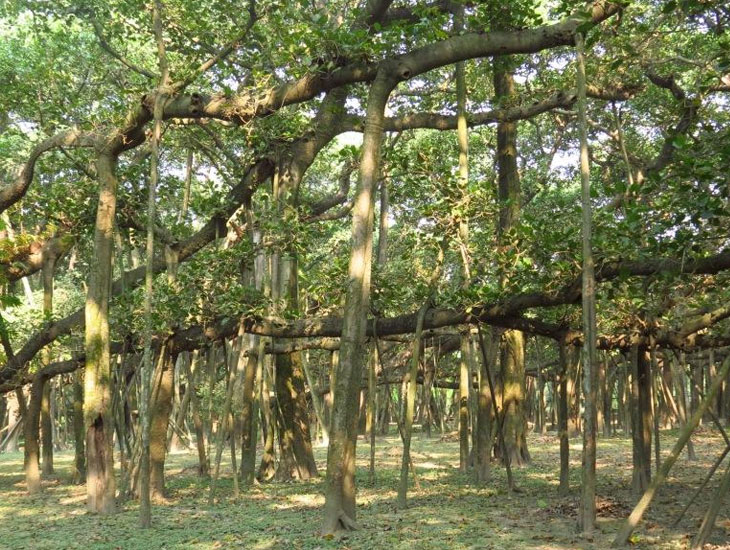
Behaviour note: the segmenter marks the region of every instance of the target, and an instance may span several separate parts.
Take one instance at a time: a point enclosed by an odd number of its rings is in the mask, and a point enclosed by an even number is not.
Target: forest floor
[[[532,434],[528,442],[533,459],[531,465],[515,470],[515,480],[522,493],[507,495],[504,468],[492,467],[492,480],[483,489],[472,486],[470,477],[458,473],[458,446],[454,436],[426,438],[420,435],[415,439],[413,456],[420,485],[409,492],[410,507],[402,513],[394,510],[401,451],[397,437],[378,438],[377,447],[378,476],[374,485],[367,481],[368,447],[361,439],[358,445],[358,522],[362,529],[332,541],[318,535],[323,501],[323,478],[303,483],[269,483],[256,486],[233,501],[230,464],[224,464],[218,492],[221,501],[209,508],[207,484],[195,476],[196,456],[193,451],[172,454],[168,463],[167,482],[170,494],[167,503],[153,507],[153,529],[139,530],[137,502],[123,502],[120,513],[100,519],[85,512],[85,487],[70,484],[72,452],[56,453],[57,476],[44,482],[43,495],[31,499],[24,494],[21,453],[0,455],[0,549],[177,550],[249,549],[254,550],[295,549],[369,549],[469,550],[528,549],[555,550],[608,548],[621,520],[629,513],[634,500],[631,493],[631,441],[621,437],[600,439],[598,451],[599,495],[598,531],[592,541],[576,535],[575,516],[579,494],[581,440],[571,440],[571,494],[563,498],[557,496],[559,452],[555,433],[544,436]],[[698,461],[688,462],[685,451],[632,540],[634,548],[665,550],[686,548],[720,479],[714,479],[676,530],[669,527],[722,449],[724,443],[714,432],[704,431],[694,438]],[[730,548],[730,503],[728,498],[717,522],[712,548]],[[667,455],[677,433],[662,433],[662,455]],[[326,447],[315,449],[320,471],[325,471]]]

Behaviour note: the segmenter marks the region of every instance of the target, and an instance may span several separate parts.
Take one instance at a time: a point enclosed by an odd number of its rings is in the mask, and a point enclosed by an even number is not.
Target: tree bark
[[[42,476],[48,476],[54,474],[53,451],[54,440],[53,433],[54,428],[53,423],[51,393],[51,381],[47,379],[43,386],[42,392],[41,411],[41,430],[42,452]]]
[[[229,422],[233,400],[234,393],[241,382],[247,369],[247,365],[251,360],[255,361],[256,356],[253,354],[247,359],[243,351],[243,343],[244,333],[242,324],[238,333],[238,344],[239,352],[236,357],[235,366],[231,365],[231,368],[227,371],[226,376],[228,383],[222,409],[220,427],[217,435],[218,439],[216,446],[216,454],[213,463],[213,474],[211,478],[210,489],[208,504],[213,505],[215,501],[216,486],[220,471],[220,465],[223,451],[225,446],[226,436],[230,434],[231,439],[235,441],[235,433],[233,433],[233,424]],[[237,480],[237,472],[234,465],[233,474],[234,480]]]
[[[401,463],[400,477],[397,496],[397,506],[400,510],[407,508],[408,475],[411,464],[411,458],[410,449],[411,445],[413,420],[415,411],[416,391],[417,385],[416,381],[420,362],[422,346],[422,338],[421,340],[423,317],[428,307],[430,298],[420,309],[419,316],[420,322],[417,326],[416,332],[414,336],[412,356],[408,377],[408,385],[405,397],[405,403],[403,425],[403,451]]]
[[[675,385],[678,389],[678,399],[680,415],[680,420],[682,424],[686,424],[690,416],[688,412],[687,385],[687,377],[685,373],[685,361],[684,354],[682,353],[671,358],[670,363],[673,368],[673,373],[675,381]],[[693,461],[697,460],[691,436],[687,443],[688,456],[688,460]]]
[[[521,331],[507,330],[502,337],[500,360],[503,385],[502,390],[503,398],[502,409],[504,416],[504,428],[506,447],[511,466],[519,466],[529,463],[530,457],[526,440],[527,423],[525,413],[524,335]],[[496,160],[498,177],[499,223],[497,233],[500,247],[506,249],[512,246],[509,241],[509,234],[516,226],[520,212],[521,195],[516,146],[517,134],[516,122],[498,122],[497,129],[497,145]],[[510,60],[502,55],[492,60],[495,101],[498,105],[508,100],[516,95]],[[507,274],[505,270],[505,266],[501,266],[501,286],[505,287]]]
[[[644,492],[649,485],[651,474],[650,459],[650,447],[647,455],[647,446],[645,424],[647,417],[645,409],[646,404],[643,395],[642,386],[645,382],[646,362],[644,358],[645,350],[632,345],[631,354],[632,379],[631,384],[631,400],[633,465],[632,486],[635,493],[640,494]],[[648,445],[651,445],[650,432]]]
[[[81,483],[86,477],[85,445],[84,434],[84,396],[83,392],[84,388],[84,373],[81,369],[74,373],[73,386],[73,419],[74,441],[74,470],[73,477],[74,483]]]
[[[154,94],[153,115],[153,127],[150,145],[151,149],[149,186],[148,195],[144,310],[145,334],[143,367],[141,373],[140,421],[142,434],[142,446],[139,487],[140,491],[140,526],[147,529],[151,524],[151,499],[164,497],[164,457],[167,440],[167,417],[164,421],[163,448],[160,450],[159,432],[153,433],[153,422],[158,421],[155,427],[158,431],[162,424],[161,418],[153,419],[153,413],[163,414],[163,405],[158,399],[155,404],[158,408],[154,412],[150,392],[150,379],[152,375],[152,315],[154,263],[156,208],[156,190],[159,178],[160,145],[162,134],[162,123],[167,94],[166,89],[169,83],[169,72],[163,31],[162,14],[163,6],[161,0],[154,0],[152,7],[152,24],[157,46],[157,57],[159,72],[158,87]],[[168,382],[172,387],[172,380],[164,374],[165,363],[161,365],[157,399],[166,397],[164,385]],[[165,353],[161,347],[159,360],[163,361]],[[160,453],[163,457],[160,465]]]
[[[186,373],[189,387],[191,401],[190,403],[196,441],[196,446],[198,453],[198,475],[202,478],[207,478],[209,474],[209,463],[207,454],[206,435],[202,418],[200,412],[200,402],[197,393],[197,382],[198,374],[200,370],[198,366],[200,361],[198,352],[196,351],[189,362],[185,362]]]
[[[53,456],[53,419],[51,413],[51,387],[49,381],[45,379],[42,390],[41,417],[42,451],[42,472],[45,477],[54,473]],[[44,251],[42,270],[41,274],[43,283],[43,314],[46,319],[51,319],[53,312],[53,281],[57,256],[51,251]],[[43,352],[42,363],[46,366],[51,363],[51,356],[50,349],[47,345]]]
[[[256,451],[258,427],[257,419],[259,410],[256,394],[256,380],[260,380],[263,372],[262,365],[264,359],[263,348],[264,343],[260,337],[249,336],[249,355],[244,376],[242,396],[241,429],[242,434],[241,451],[241,480],[245,487],[254,483]]]
[[[462,331],[460,338],[461,344],[459,362],[459,395],[458,399],[459,455],[459,468],[461,473],[466,473],[469,467],[469,458],[470,454],[469,443],[469,400],[471,381],[468,357],[470,353],[469,338],[468,334]]]
[[[158,362],[153,382],[149,408],[150,419],[149,438],[149,462],[150,478],[149,482],[150,500],[155,501],[163,501],[165,497],[165,480],[164,473],[167,450],[167,432],[172,406],[174,371],[175,358],[170,354],[169,343],[161,351],[161,356]]]
[[[270,378],[271,366],[268,362],[272,360],[271,356],[266,356],[259,389],[261,398],[263,418],[264,418],[265,434],[264,446],[260,464],[257,474],[257,479],[262,481],[271,479],[275,474],[275,457],[274,453],[275,441],[275,428],[270,397]]]
[[[300,352],[291,354],[277,355],[275,359],[276,365],[276,377],[275,382],[278,408],[276,417],[279,431],[280,454],[276,477],[280,480],[299,479],[304,480],[309,479],[318,475],[313,453],[309,425],[309,417]]]
[[[582,322],[584,339],[583,352],[583,365],[584,369],[583,384],[584,406],[583,441],[583,456],[581,505],[578,521],[583,533],[588,536],[594,532],[596,516],[596,473],[597,419],[597,375],[596,322],[595,271],[592,250],[592,212],[590,190],[590,169],[588,149],[586,109],[586,81],[583,36],[579,31],[576,35],[578,107],[578,121],[580,144],[581,199],[582,221]]]
[[[113,441],[113,412],[111,408],[112,382],[110,359],[109,320],[109,302],[112,271],[113,234],[116,205],[117,178],[115,173],[117,160],[110,152],[100,151],[96,161],[100,187],[94,239],[95,262],[91,268],[85,311],[85,345],[86,353],[84,405],[84,421],[86,436],[87,468],[87,506],[91,513],[110,514],[115,511],[116,482],[114,476]]]
[[[558,432],[560,447],[560,479],[558,493],[561,496],[567,496],[570,490],[569,475],[569,455],[570,451],[569,447],[568,426],[568,392],[567,383],[568,373],[571,369],[571,363],[574,362],[572,350],[563,342],[559,342],[559,368],[556,378],[558,406]]]
[[[327,475],[325,485],[325,506],[322,532],[327,535],[343,528],[350,529],[356,527],[355,480],[355,452],[357,433],[357,400],[363,369],[367,315],[369,308],[373,237],[373,222],[374,198],[378,177],[385,107],[391,92],[399,80],[387,63],[380,70],[370,90],[367,110],[359,180],[353,212],[352,235],[352,248],[349,267],[349,279],[345,303],[339,366],[337,372],[327,464]]]
[[[41,492],[40,452],[41,450],[39,443],[39,425],[41,413],[43,394],[43,389],[47,384],[45,379],[39,372],[34,378],[30,391],[30,395],[26,409],[26,413],[24,417],[24,435],[25,439],[24,454],[24,461],[27,492],[31,495],[35,495]]]
[[[499,337],[495,338],[491,330],[488,337],[489,346],[484,341],[484,347],[479,365],[482,374],[479,379],[477,413],[477,424],[478,430],[475,454],[475,478],[478,485],[484,485],[490,477],[491,463],[491,453],[494,436],[494,427],[499,418],[492,412],[496,405],[492,391],[494,383],[491,378],[496,366],[499,343]],[[484,338],[479,327],[479,344],[481,348]]]

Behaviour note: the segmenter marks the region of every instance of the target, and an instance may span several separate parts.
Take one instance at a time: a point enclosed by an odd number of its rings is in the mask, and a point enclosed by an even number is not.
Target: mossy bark
[[[327,475],[325,485],[325,507],[322,531],[327,534],[343,529],[356,528],[355,477],[355,454],[357,434],[358,395],[364,367],[366,322],[370,303],[370,289],[373,243],[374,203],[380,160],[380,147],[382,142],[385,106],[397,80],[389,70],[393,67],[383,67],[379,71],[369,95],[360,168],[360,176],[353,211],[352,234],[352,246],[349,267],[349,278],[344,313],[339,364],[337,370],[332,417],[327,463]]]
[[[172,406],[174,370],[174,358],[165,350],[164,356],[161,360],[153,381],[150,405],[149,456],[150,472],[150,499],[159,501],[165,499],[165,478],[164,473],[167,450],[167,432]]]
[[[512,466],[524,465],[530,461],[526,438],[527,424],[525,413],[526,408],[524,358],[524,334],[515,330],[507,330],[502,337],[500,360],[503,385],[502,390],[503,396],[502,409],[504,416],[504,433],[506,448]],[[519,173],[517,163],[517,126],[515,122],[504,121],[497,124],[497,146],[496,161],[498,177],[499,220],[498,233],[499,246],[505,250],[512,246],[509,235],[518,222],[521,205],[521,191]],[[499,104],[509,100],[516,94],[510,59],[503,57],[495,57],[492,64],[495,101]],[[501,287],[507,286],[509,276],[507,267],[502,265]]]
[[[102,150],[97,159],[97,168],[100,186],[94,237],[95,261],[91,268],[85,310],[85,343],[86,355],[84,385],[84,419],[87,460],[87,506],[91,513],[109,514],[115,512],[115,501],[116,483],[114,475],[113,441],[112,382],[110,358],[109,316],[109,303],[112,269],[113,237],[117,187],[116,168],[116,157]]]

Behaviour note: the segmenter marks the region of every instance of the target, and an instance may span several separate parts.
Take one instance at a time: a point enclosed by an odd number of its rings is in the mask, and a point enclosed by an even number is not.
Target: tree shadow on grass
[[[85,487],[70,485],[72,453],[59,453],[56,461],[60,480],[44,486],[43,496],[31,500],[23,494],[22,455],[0,455],[0,548],[43,550],[82,548],[86,550],[194,549],[241,548],[263,550],[284,548],[319,549],[371,549],[375,548],[439,550],[514,549],[539,550],[596,549],[608,547],[624,512],[635,501],[630,491],[630,442],[620,439],[601,440],[599,447],[599,496],[619,506],[621,513],[599,517],[599,530],[591,541],[576,535],[574,510],[578,499],[580,440],[572,441],[571,494],[565,498],[557,497],[557,446],[542,436],[531,441],[533,463],[514,472],[522,493],[507,495],[504,469],[494,464],[491,479],[483,488],[472,485],[471,476],[458,472],[458,449],[453,443],[419,437],[415,440],[414,458],[421,488],[410,487],[408,510],[396,511],[395,503],[400,459],[397,439],[384,440],[377,445],[378,471],[375,485],[368,483],[368,446],[358,445],[358,522],[363,528],[338,541],[319,537],[324,477],[300,483],[268,483],[241,490],[240,498],[233,500],[231,470],[225,463],[218,486],[219,502],[208,508],[208,483],[194,476],[195,456],[191,454],[171,454],[167,472],[171,503],[153,508],[153,529],[139,530],[137,502],[127,501],[115,517],[98,517],[85,513]],[[703,510],[695,507],[681,528],[673,531],[666,527],[675,512],[687,500],[723,444],[715,438],[703,435],[696,439],[699,461],[692,464],[683,459],[638,531],[640,547],[655,550],[681,547],[688,528],[694,529]],[[669,450],[675,434],[664,434],[663,449]],[[714,540],[723,541],[724,532],[717,529]],[[324,450],[318,450],[318,460],[322,461]]]

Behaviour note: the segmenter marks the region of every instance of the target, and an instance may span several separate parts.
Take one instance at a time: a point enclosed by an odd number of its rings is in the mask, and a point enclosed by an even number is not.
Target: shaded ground
[[[621,519],[631,510],[631,441],[617,437],[599,441],[599,531],[592,542],[575,535],[575,518],[580,472],[580,440],[571,440],[571,495],[567,498],[557,498],[559,454],[555,436],[530,435],[529,444],[534,463],[514,473],[522,494],[506,495],[504,471],[494,466],[491,481],[484,489],[468,485],[470,478],[458,474],[458,444],[450,438],[416,438],[414,457],[421,489],[412,488],[409,510],[398,513],[394,509],[401,445],[394,437],[379,439],[377,449],[378,478],[374,486],[367,482],[367,446],[359,442],[359,522],[363,528],[341,540],[328,540],[318,536],[322,500],[322,479],[309,483],[272,483],[255,487],[235,501],[231,499],[230,468],[225,464],[219,490],[220,502],[211,508],[207,506],[207,484],[195,478],[196,457],[191,453],[172,454],[168,470],[169,504],[153,507],[154,528],[143,532],[137,528],[137,503],[124,502],[120,513],[107,519],[86,514],[84,487],[70,485],[71,453],[60,453],[56,455],[57,477],[44,483],[44,494],[32,500],[24,494],[22,479],[22,454],[0,454],[0,549],[177,550],[242,549],[406,549],[441,550],[534,549],[538,550],[607,549]],[[661,550],[687,548],[688,537],[694,534],[717,481],[713,482],[677,529],[668,528],[724,445],[719,437],[706,432],[695,438],[698,461],[689,463],[685,453],[638,531],[634,547]],[[730,544],[730,496],[718,520],[713,542],[717,545]],[[665,433],[661,441],[665,456],[674,441],[674,433]],[[323,474],[326,449],[317,448],[318,465]]]

